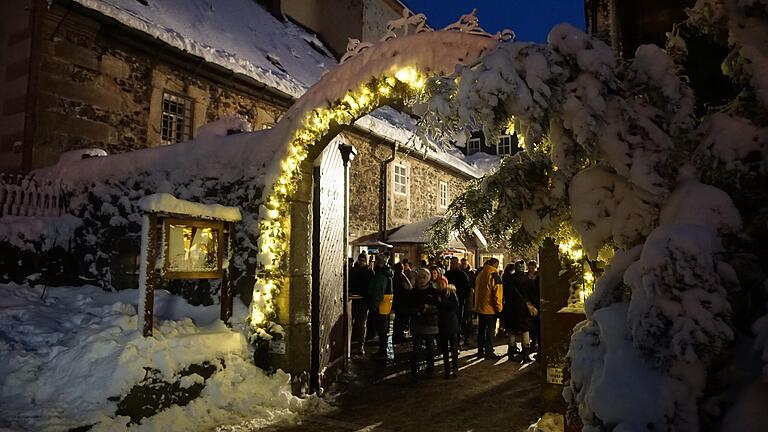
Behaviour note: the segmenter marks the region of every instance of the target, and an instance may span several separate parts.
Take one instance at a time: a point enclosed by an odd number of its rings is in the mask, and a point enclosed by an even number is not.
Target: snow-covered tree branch
[[[506,43],[488,55],[477,65],[460,71],[456,80],[438,78],[428,86],[429,94],[422,103],[426,135],[464,137],[469,129],[482,129],[488,138],[506,129],[515,131],[525,151],[505,160],[499,170],[473,185],[453,202],[445,219],[432,227],[435,243],[446,240],[448,233],[480,225],[496,241],[518,250],[528,248],[564,229],[573,229],[580,237],[586,252],[593,257],[606,245],[618,251],[586,306],[587,321],[575,330],[570,353],[572,380],[563,395],[579,413],[586,430],[662,430],[695,431],[728,425],[746,430],[744,420],[733,413],[743,408],[743,393],[729,381],[730,366],[748,362],[768,364],[765,308],[768,255],[763,245],[768,238],[768,211],[766,185],[768,181],[768,48],[768,3],[758,1],[700,0],[690,12],[690,19],[671,32],[666,50],[652,45],[640,46],[632,60],[617,60],[607,45],[566,24],[553,28],[546,44]],[[710,90],[694,84],[698,69],[686,66],[691,58],[705,52],[707,44],[729,46],[726,58],[699,59],[721,69],[738,91],[726,100],[711,100]],[[741,382],[760,380],[760,372],[748,372]],[[746,344],[756,348],[745,353],[735,348]],[[762,379],[768,380],[768,366],[763,366]],[[629,372],[641,377],[629,383]],[[628,288],[629,300],[621,294]]]

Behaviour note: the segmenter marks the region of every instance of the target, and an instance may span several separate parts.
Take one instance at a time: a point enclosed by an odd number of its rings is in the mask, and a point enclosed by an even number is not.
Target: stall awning
[[[365,240],[367,241],[357,242],[352,243],[356,246],[367,246],[371,247],[388,248],[393,248],[393,245],[376,240]]]
[[[387,237],[387,242],[391,244],[401,244],[405,243],[418,244],[426,244],[430,239],[425,231],[430,226],[437,221],[440,217],[432,217],[419,221],[404,225],[396,230]],[[485,239],[480,235],[475,234],[473,241],[464,241],[457,235],[453,235],[447,246],[448,249],[458,250],[477,249],[473,242],[477,242],[483,244]]]
[[[358,238],[350,241],[351,244],[355,246],[364,246],[380,248],[392,248],[393,245],[383,242],[378,239],[379,233],[373,233]]]

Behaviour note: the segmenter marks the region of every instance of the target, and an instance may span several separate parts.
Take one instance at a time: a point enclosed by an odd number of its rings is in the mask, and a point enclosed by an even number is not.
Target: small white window
[[[399,164],[394,164],[394,192],[398,194],[405,195],[407,194],[407,167]]]
[[[439,199],[440,207],[443,208],[447,208],[448,206],[448,186],[447,182],[440,181],[439,184]]]
[[[192,120],[192,100],[182,96],[167,92],[163,92],[161,127],[161,144],[173,144],[189,140],[191,138]]]
[[[480,152],[481,148],[481,140],[478,136],[477,138],[470,138],[467,144],[467,155],[471,155]]]
[[[502,135],[499,139],[497,146],[497,155],[510,155],[512,152],[512,139],[511,135]]]

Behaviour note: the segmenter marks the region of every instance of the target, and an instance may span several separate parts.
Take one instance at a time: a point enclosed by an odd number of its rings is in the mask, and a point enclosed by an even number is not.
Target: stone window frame
[[[160,145],[166,145],[173,144],[190,140],[193,138],[194,118],[194,111],[195,101],[193,98],[183,94],[164,89],[162,95],[160,111]],[[181,139],[164,137],[164,129],[163,125],[164,117],[167,115],[174,119],[178,119],[178,113],[166,113],[166,103],[179,105],[183,104],[183,113],[181,117],[182,122],[180,128],[183,129],[181,133]],[[174,135],[178,135],[177,128],[171,128]]]
[[[442,209],[447,209],[449,204],[448,195],[448,182],[444,181],[439,181],[438,194],[439,207]]]
[[[173,70],[162,64],[152,69],[151,95],[147,128],[147,140],[148,146],[156,146],[161,145],[160,127],[162,120],[162,108],[163,92],[167,91],[193,100],[192,110],[193,108],[190,139],[194,139],[198,128],[207,122],[207,110],[210,103],[210,89],[185,80],[176,75]]]
[[[393,166],[393,193],[397,195],[404,196],[408,196],[408,166],[404,164],[400,163],[394,163]],[[402,179],[402,182],[398,182],[398,179]],[[397,172],[402,170],[402,173]]]
[[[508,134],[500,135],[497,145],[497,155],[508,155],[512,154],[512,136]]]
[[[480,137],[471,137],[467,142],[467,155],[470,155],[478,153],[482,151],[482,141]]]

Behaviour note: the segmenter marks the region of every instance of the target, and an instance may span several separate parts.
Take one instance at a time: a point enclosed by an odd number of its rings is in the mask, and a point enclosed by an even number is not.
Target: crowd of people
[[[384,253],[376,254],[371,266],[368,254],[363,252],[351,266],[349,283],[352,299],[352,337],[355,356],[365,356],[365,339],[375,331],[378,340],[378,349],[374,356],[386,358],[390,328],[393,345],[412,342],[411,369],[413,380],[433,375],[437,347],[443,359],[445,378],[457,378],[459,350],[471,349],[471,337],[476,330],[477,357],[491,359],[501,358],[494,352],[494,339],[498,333],[507,337],[509,360],[522,363],[534,362],[539,343],[539,279],[536,261],[518,261],[505,267],[503,272],[499,271],[500,261],[495,258],[488,259],[481,269],[473,270],[466,259],[452,258],[445,264],[439,259],[423,260],[414,268],[408,260],[404,259],[390,266],[390,254]]]

